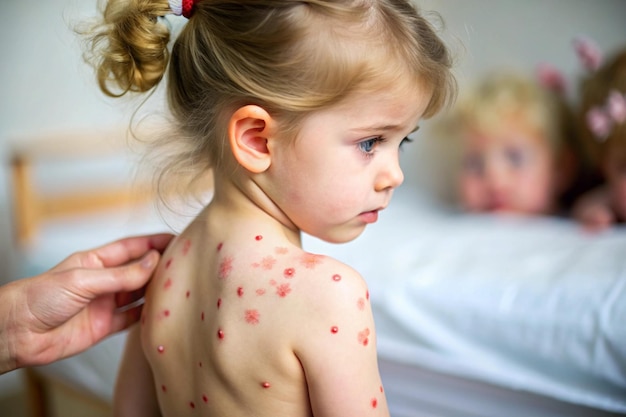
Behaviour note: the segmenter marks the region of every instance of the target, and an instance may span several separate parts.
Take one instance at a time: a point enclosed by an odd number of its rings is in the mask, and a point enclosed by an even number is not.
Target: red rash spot
[[[273,279],[272,278],[269,282],[269,284],[272,286],[274,286],[278,283]]]
[[[334,274],[332,277],[333,280],[337,282],[341,280],[341,275],[338,274]]]
[[[252,310],[246,310],[245,313],[245,319],[247,323],[252,324],[254,325],[259,323],[259,319],[260,315],[258,311],[259,310],[250,309]]]
[[[357,338],[358,342],[364,346],[366,346],[369,344],[369,340],[368,336],[370,335],[370,332],[369,328],[365,328],[363,331],[359,332]]]
[[[289,279],[293,277],[295,273],[295,269],[293,268],[286,268],[283,273],[284,277]]]
[[[271,256],[266,256],[268,257],[263,258],[261,262],[261,267],[266,270],[271,270],[274,266],[276,262],[276,259]]]
[[[170,315],[170,311],[166,309],[166,310],[163,311],[163,315],[166,317],[169,317]]]
[[[164,282],[163,288],[166,290],[170,288],[172,284],[172,282],[171,278],[168,278],[165,283]]]
[[[258,268],[260,267],[265,270],[271,270],[275,264],[276,263],[276,259],[271,256],[268,256],[264,258],[259,262],[252,263],[252,267]]]
[[[366,291],[366,299],[369,300],[370,296],[369,291]]]
[[[218,252],[221,251],[222,247],[223,247],[223,243],[221,241],[217,246],[217,250]]]
[[[265,294],[266,290],[264,289],[257,289],[256,292],[256,294],[260,296]]]
[[[165,348],[164,347],[163,345],[159,345],[157,348],[157,351],[160,353],[164,353]]]
[[[232,271],[233,266],[232,265],[233,261],[232,257],[225,257],[221,262],[219,268],[219,278],[220,278],[224,279],[228,277]]]
[[[199,362],[198,365],[200,367],[202,367],[202,362]]]
[[[363,298],[359,298],[357,301],[357,306],[359,310],[364,310],[365,308],[365,300]]]
[[[201,319],[203,322],[205,318],[205,314],[203,310],[201,313]]]
[[[218,310],[220,308],[222,303],[222,299],[220,298],[218,298],[217,302],[217,306]]]
[[[167,392],[167,387],[164,385],[162,385],[161,388],[162,392]]]
[[[331,333],[335,334],[338,333],[339,330],[337,326],[333,326],[332,328],[331,326]]]
[[[244,293],[243,287],[238,287],[237,290],[237,295],[240,297],[242,297]]]
[[[271,387],[271,384],[268,382],[266,381],[261,383],[261,386],[266,389]]]
[[[378,403],[376,398],[372,398],[371,403],[372,408],[377,408],[377,405]]]
[[[385,392],[384,391],[382,384],[379,388],[381,393]]]
[[[189,404],[190,408],[195,409],[195,403],[192,401],[190,401]]]
[[[208,403],[208,398],[206,394],[203,394],[202,397],[202,399],[204,403]]]
[[[277,295],[278,295],[281,297],[286,297],[291,291],[290,284],[286,283],[287,284],[282,284],[277,287],[276,290]]]
[[[305,268],[310,269],[312,269],[322,262],[322,256],[309,253],[305,253],[302,257],[301,262],[301,264],[305,266]]]
[[[188,291],[190,290],[186,291],[186,298],[189,298],[190,296],[190,291]]]
[[[257,235],[256,237],[255,235],[255,240],[259,241],[263,239],[263,236],[261,235]]]
[[[276,247],[275,250],[276,253],[279,254],[284,254],[288,253],[288,249],[284,247]]]
[[[191,242],[190,240],[186,240],[183,247],[182,251],[183,255],[186,255],[188,252],[191,246]]]
[[[171,257],[170,260],[169,258],[165,265],[165,268],[168,269],[171,265],[172,261]]]
[[[220,339],[224,339],[224,334],[223,330],[219,329],[217,333],[218,338]]]

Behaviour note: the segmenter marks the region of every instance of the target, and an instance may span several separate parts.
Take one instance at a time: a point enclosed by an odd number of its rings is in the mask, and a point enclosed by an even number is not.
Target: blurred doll
[[[593,56],[597,58],[585,66],[592,72],[581,83],[581,100],[579,114],[581,137],[591,161],[603,180],[603,184],[582,195],[574,205],[573,213],[574,217],[592,230],[601,230],[615,223],[626,221],[626,48],[622,49],[603,65],[600,56],[590,42],[578,41],[576,48],[583,63],[586,63],[585,56]]]
[[[510,72],[502,72],[487,76],[481,81],[460,101],[454,118],[457,131],[462,143],[462,162],[458,179],[458,196],[464,209],[471,212],[492,212],[531,215],[555,214],[561,210],[560,198],[568,187],[573,168],[566,140],[571,119],[564,103],[554,91],[559,79],[553,79],[552,91],[543,86],[531,76],[525,76]]]

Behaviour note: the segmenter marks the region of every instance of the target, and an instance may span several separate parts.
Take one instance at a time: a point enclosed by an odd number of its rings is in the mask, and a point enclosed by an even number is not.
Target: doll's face
[[[465,209],[474,212],[501,212],[521,214],[547,214],[554,210],[555,175],[553,151],[547,139],[534,130],[512,120],[510,123],[502,124],[503,128],[488,132],[473,130],[467,131],[464,138],[463,162],[459,182],[459,187],[461,202]]]
[[[623,221],[626,220],[626,143],[615,143],[610,146],[605,156],[604,169],[606,178],[609,185],[611,202],[613,208],[618,218]]]

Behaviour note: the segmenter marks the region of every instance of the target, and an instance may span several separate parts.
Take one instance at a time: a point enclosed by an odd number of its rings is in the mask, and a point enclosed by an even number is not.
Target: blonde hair
[[[519,121],[545,137],[554,151],[558,151],[565,142],[565,110],[564,103],[554,93],[547,90],[531,77],[517,73],[504,70],[487,75],[471,89],[467,95],[460,99],[455,112],[454,122],[460,136],[467,129],[477,129],[482,132],[493,132],[506,127],[512,118]]]
[[[626,146],[626,123],[615,124],[606,138],[599,138],[590,130],[587,119],[590,110],[595,107],[604,107],[611,92],[616,91],[622,94],[626,94],[626,49],[622,49],[613,56],[597,70],[582,80],[580,86],[580,105],[578,115],[578,123],[587,155],[596,170],[598,170],[602,159],[609,148],[615,145]]]
[[[452,63],[447,49],[431,25],[407,0],[196,0],[194,13],[177,37],[170,54],[167,48],[170,32],[162,17],[170,12],[167,0],[108,0],[103,11],[103,22],[90,33],[91,60],[96,67],[100,87],[107,95],[118,96],[131,92],[147,92],[157,85],[168,68],[167,92],[169,108],[174,118],[174,134],[164,135],[160,142],[175,142],[177,151],[162,168],[159,180],[185,169],[200,173],[223,164],[226,145],[227,114],[244,104],[262,105],[288,132],[295,132],[299,121],[309,113],[335,104],[358,90],[381,88],[404,77],[433,95],[424,116],[430,117],[454,99],[456,84],[450,70]]]

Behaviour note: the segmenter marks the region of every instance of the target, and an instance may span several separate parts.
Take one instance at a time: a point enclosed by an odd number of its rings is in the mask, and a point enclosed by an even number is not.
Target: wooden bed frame
[[[121,138],[123,133],[117,131],[83,134],[51,135],[35,141],[24,142],[13,147],[10,153],[10,179],[12,190],[13,214],[15,229],[15,240],[18,246],[22,246],[35,236],[40,225],[55,218],[109,210],[115,208],[144,204],[154,199],[154,194],[148,191],[152,188],[148,181],[144,179],[140,182],[129,181],[127,187],[100,185],[97,190],[88,191],[82,190],[69,190],[58,195],[42,193],[37,187],[34,177],[34,168],[41,162],[57,161],[70,163],[90,158],[106,156],[123,155],[126,144]]]

